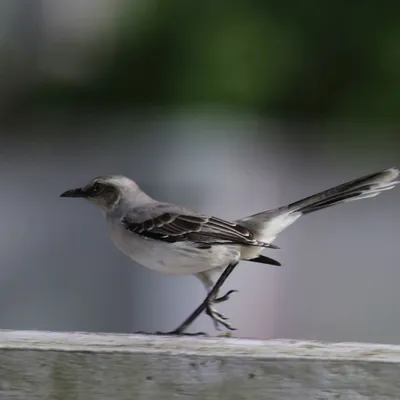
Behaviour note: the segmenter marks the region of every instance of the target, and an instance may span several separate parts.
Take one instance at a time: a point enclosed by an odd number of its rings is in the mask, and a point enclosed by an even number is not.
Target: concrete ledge
[[[391,399],[400,400],[400,346],[351,343],[333,344],[279,340],[263,341],[220,338],[179,338],[133,335],[40,332],[23,331],[0,331],[0,400],[53,400],[159,400],[180,399],[225,400],[248,399],[287,400],[338,399],[342,400]]]

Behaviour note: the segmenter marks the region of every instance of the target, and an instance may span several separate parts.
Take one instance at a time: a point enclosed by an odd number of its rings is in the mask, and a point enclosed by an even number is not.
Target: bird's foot
[[[174,336],[208,336],[208,334],[204,332],[185,333],[185,331],[190,323],[193,316],[197,317],[204,309],[204,305],[205,307],[206,314],[210,316],[213,321],[216,330],[220,331],[220,325],[232,331],[236,329],[231,326],[227,321],[228,318],[216,310],[211,304],[216,303],[220,303],[228,300],[233,293],[237,292],[237,290],[230,290],[224,295],[213,299],[209,298],[207,307],[204,302],[186,321],[173,331],[165,332],[158,331],[150,333],[144,332],[135,332],[141,334],[153,335]]]
[[[208,336],[205,332],[201,332],[187,333],[180,329],[175,329],[175,330],[167,332],[158,331],[154,332],[147,332],[141,331],[133,332],[136,334],[151,335],[170,336]]]
[[[235,328],[234,328],[227,322],[228,318],[226,317],[209,304],[208,304],[206,308],[206,313],[213,321],[216,330],[220,331],[220,325],[232,331],[237,329]],[[219,297],[215,298],[210,302],[214,304],[224,302],[228,300],[232,294],[238,292],[237,290],[229,290],[227,293]]]
[[[186,333],[179,329],[174,330],[169,332],[162,332],[158,331],[154,334],[158,335],[175,336],[208,336],[207,333],[203,332],[200,332]]]
[[[229,319],[219,312],[209,304],[208,304],[206,309],[206,313],[213,321],[216,330],[220,331],[220,325],[230,330],[236,330],[236,328],[234,328],[226,321]]]
[[[230,290],[224,295],[214,299],[213,302],[214,303],[219,303],[227,301],[233,293],[237,293],[239,291],[237,290]]]

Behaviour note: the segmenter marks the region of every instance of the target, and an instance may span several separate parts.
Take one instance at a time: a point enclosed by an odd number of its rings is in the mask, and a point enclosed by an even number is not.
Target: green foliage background
[[[120,11],[117,39],[106,52],[92,57],[93,75],[84,84],[71,86],[48,80],[40,83],[30,95],[28,104],[49,107],[185,107],[192,106],[235,107],[286,121],[338,121],[364,123],[388,123],[397,126],[399,122],[400,84],[400,3],[368,0],[362,2],[338,0],[334,2],[286,0],[252,0],[229,2],[219,0],[195,2],[184,0],[167,1],[157,0],[139,3],[127,1]]]

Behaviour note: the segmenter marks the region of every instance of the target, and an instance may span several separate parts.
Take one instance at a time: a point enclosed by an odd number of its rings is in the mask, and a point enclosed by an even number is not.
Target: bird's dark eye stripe
[[[94,184],[93,184],[90,190],[93,194],[98,194],[102,192],[106,189],[106,186],[100,183],[96,183]]]

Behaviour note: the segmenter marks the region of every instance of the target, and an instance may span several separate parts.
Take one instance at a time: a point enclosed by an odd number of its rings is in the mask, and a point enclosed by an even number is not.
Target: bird
[[[227,318],[215,309],[215,304],[228,300],[236,290],[231,290],[219,297],[219,289],[240,261],[250,261],[280,267],[280,262],[261,253],[265,250],[275,250],[280,248],[272,243],[280,233],[304,215],[339,204],[374,197],[384,191],[394,188],[400,182],[395,180],[399,175],[399,168],[388,168],[349,181],[284,206],[264,211],[232,221],[193,211],[182,206],[154,199],[144,192],[134,180],[122,175],[104,175],[93,178],[85,186],[65,191],[59,196],[66,198],[83,198],[101,209],[107,224],[111,240],[117,248],[134,261],[143,266],[162,273],[172,275],[194,275],[202,282],[207,292],[205,299],[187,319],[175,329],[166,333],[179,335],[184,333],[193,321],[204,311],[212,320],[216,329],[224,328],[234,330]]]

